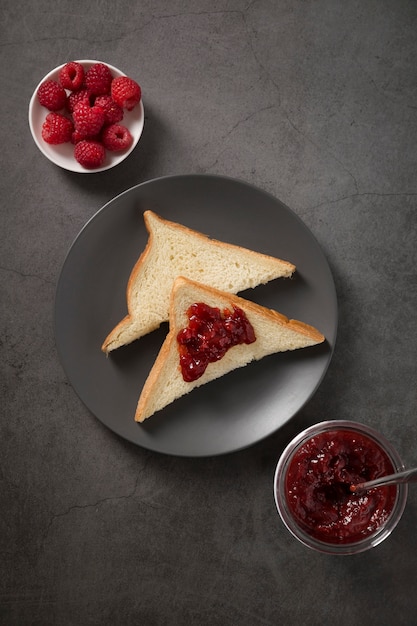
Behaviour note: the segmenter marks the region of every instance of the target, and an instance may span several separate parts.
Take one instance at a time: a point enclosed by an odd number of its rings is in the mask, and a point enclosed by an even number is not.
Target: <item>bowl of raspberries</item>
[[[41,152],[56,165],[73,172],[88,173],[103,171],[113,167],[125,159],[136,146],[142,133],[144,122],[144,110],[140,85],[136,81],[113,66],[99,61],[89,60],[79,60],[65,63],[48,73],[37,86],[32,96],[29,107],[29,125],[34,140]]]

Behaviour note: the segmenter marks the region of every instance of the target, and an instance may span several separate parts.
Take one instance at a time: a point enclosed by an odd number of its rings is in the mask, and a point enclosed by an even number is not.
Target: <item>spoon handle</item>
[[[355,493],[366,490],[376,487],[388,485],[395,484],[410,482],[417,482],[417,468],[413,468],[387,476],[383,476],[377,479],[357,484],[350,487],[350,491]]]

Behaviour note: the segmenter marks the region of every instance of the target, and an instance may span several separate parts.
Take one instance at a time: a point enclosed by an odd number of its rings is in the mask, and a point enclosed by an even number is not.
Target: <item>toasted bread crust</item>
[[[246,314],[250,314],[251,312],[255,315],[264,317],[274,323],[290,328],[296,332],[318,343],[324,342],[325,338],[316,328],[308,324],[298,320],[290,319],[283,314],[275,310],[264,307],[256,303],[241,297],[235,294],[223,294],[218,290],[209,286],[200,284],[196,281],[191,280],[181,276],[177,278],[174,284],[171,296],[170,305],[170,320],[176,318],[176,295],[180,289],[187,286],[196,288],[202,291],[208,296],[219,299],[221,307],[227,302],[220,302],[223,300],[244,310]],[[181,329],[177,327],[177,332]]]
[[[143,215],[146,227],[151,237],[147,244],[150,246],[152,237],[152,220],[156,220],[163,224],[176,230],[181,233],[198,240],[203,244],[209,243],[219,247],[231,253],[244,250],[246,255],[252,255],[255,260],[260,257],[267,259],[272,263],[279,262],[282,266],[286,266],[287,270],[287,277],[291,276],[296,269],[295,265],[287,261],[246,248],[233,244],[221,241],[204,234],[199,231],[190,228],[184,225],[168,220],[157,215],[152,210],[146,210]],[[137,263],[139,266],[140,258]]]
[[[148,224],[148,221],[144,213],[145,223],[148,233],[148,239],[145,247],[134,265],[128,280],[126,291],[126,298],[128,313],[113,329],[106,337],[101,347],[102,351],[108,354],[112,349],[112,344],[117,341],[122,331],[130,326],[131,326],[134,315],[134,313],[131,309],[131,294],[133,286],[141,269],[150,253],[153,243],[153,234]]]

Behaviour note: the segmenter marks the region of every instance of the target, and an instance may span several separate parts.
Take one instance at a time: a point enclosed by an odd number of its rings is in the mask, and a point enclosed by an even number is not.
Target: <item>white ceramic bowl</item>
[[[47,74],[38,84],[31,98],[29,106],[29,125],[34,140],[40,151],[51,161],[58,166],[67,170],[80,173],[95,173],[109,169],[119,164],[133,151],[141,136],[144,124],[144,109],[142,100],[132,111],[124,111],[124,117],[120,123],[128,128],[133,137],[132,145],[125,152],[113,152],[106,150],[106,158],[104,163],[101,167],[93,169],[83,168],[74,158],[74,146],[71,142],[58,145],[50,145],[42,139],[42,125],[49,111],[38,102],[37,93],[39,87],[44,81],[49,79],[58,80],[59,73],[64,63]],[[124,76],[125,74],[115,67],[103,61],[108,66],[114,77]],[[102,61],[88,60],[78,60],[86,70],[92,65]]]

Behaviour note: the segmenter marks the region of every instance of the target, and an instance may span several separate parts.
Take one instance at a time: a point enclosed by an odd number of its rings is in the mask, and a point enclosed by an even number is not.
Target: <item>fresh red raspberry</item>
[[[74,106],[73,114],[74,128],[87,137],[93,137],[99,133],[104,123],[105,117],[103,109],[98,106],[91,106],[85,102],[79,102]]]
[[[100,142],[93,140],[83,140],[76,144],[74,151],[74,155],[77,162],[87,169],[92,169],[100,167],[104,163],[105,157],[105,148]]]
[[[102,95],[109,94],[113,77],[111,72],[108,66],[102,63],[94,63],[87,71],[85,75],[85,86],[95,95]]]
[[[111,95],[114,101],[120,106],[130,111],[141,101],[141,87],[136,81],[126,76],[114,78],[111,84]]]
[[[59,73],[59,80],[62,86],[66,89],[73,91],[78,91],[82,87],[84,80],[84,75],[85,75],[83,66],[77,62],[73,61],[64,65],[61,69]]]
[[[71,141],[71,137],[74,129],[72,121],[66,117],[56,112],[52,112],[47,115],[42,127],[41,135],[45,142],[55,145]]]
[[[117,104],[113,100],[110,95],[104,95],[96,97],[94,104],[101,107],[105,114],[105,124],[114,124],[120,122],[124,116],[124,112],[122,108]]]
[[[113,124],[104,128],[101,135],[101,139],[104,147],[111,151],[119,152],[128,148],[132,145],[133,138],[129,130],[125,126],[118,124]]]
[[[74,107],[80,102],[84,102],[91,105],[95,102],[91,102],[95,97],[86,89],[81,89],[81,90],[70,93],[67,98],[66,107],[69,112],[73,114]]]
[[[71,138],[71,143],[76,144],[81,141],[86,139],[91,140],[95,140],[100,141],[99,135],[92,137],[87,137],[82,133],[74,128]]]
[[[48,79],[39,86],[37,93],[38,99],[41,105],[52,111],[58,111],[64,107],[66,103],[66,94],[65,90],[61,84],[54,80]]]

